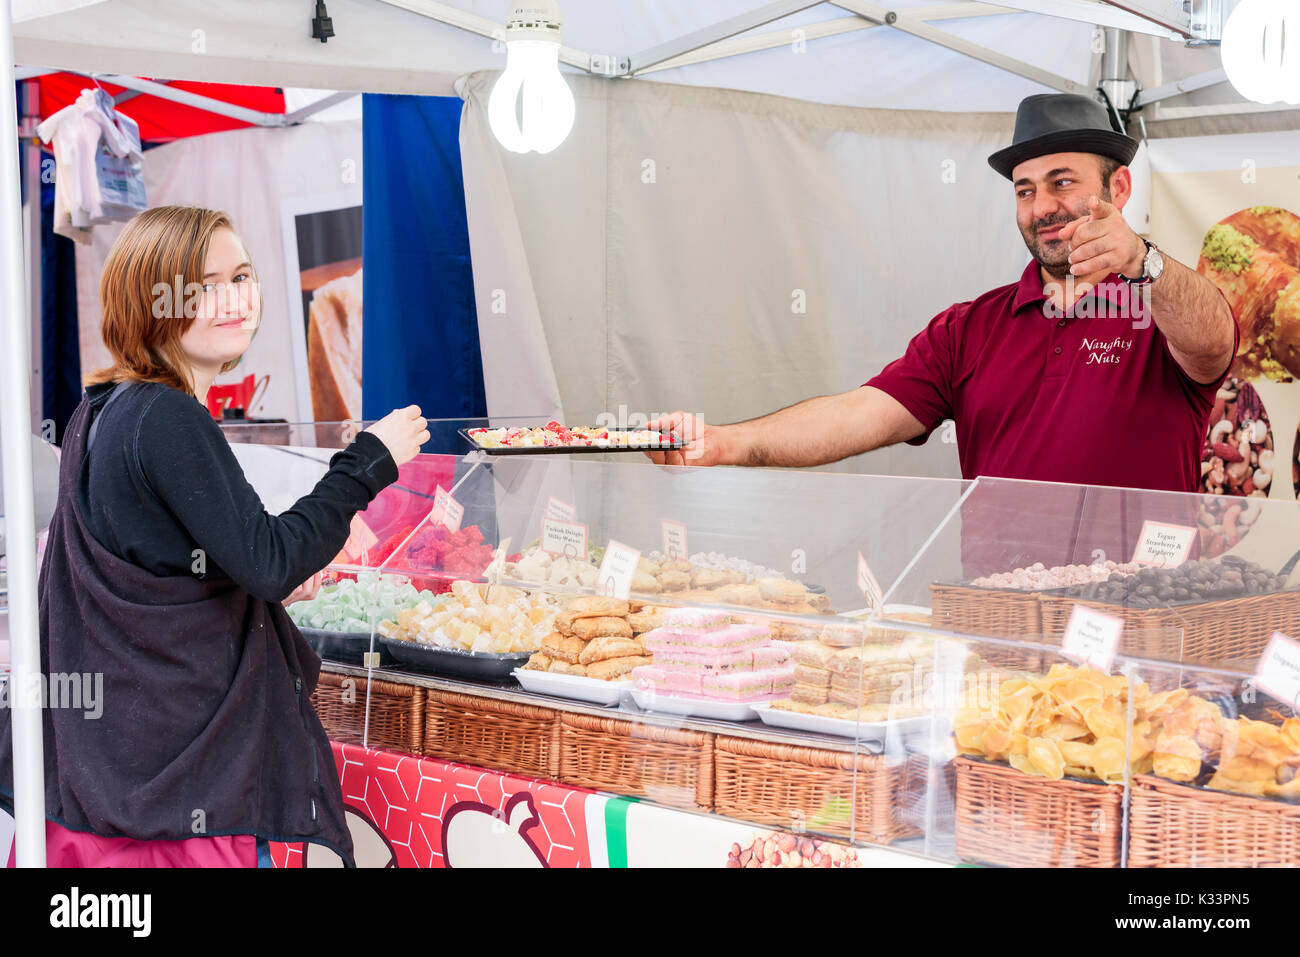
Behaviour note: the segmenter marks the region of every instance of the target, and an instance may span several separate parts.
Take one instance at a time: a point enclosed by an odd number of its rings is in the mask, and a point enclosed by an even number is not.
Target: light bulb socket
[[[506,42],[518,40],[537,40],[561,43],[562,19],[558,4],[552,0],[518,0],[511,4],[506,21]]]

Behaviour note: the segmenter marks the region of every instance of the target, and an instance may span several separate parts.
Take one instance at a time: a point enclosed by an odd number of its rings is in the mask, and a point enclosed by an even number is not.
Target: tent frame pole
[[[16,862],[19,867],[45,866],[45,813],[43,723],[38,627],[36,549],[28,368],[30,352],[26,286],[24,275],[11,0],[0,0],[0,119],[0,447],[3,451],[3,484],[6,514],[11,670],[9,681],[12,737]]]
[[[1135,107],[1139,109],[1153,103],[1220,84],[1228,82],[1226,71],[1221,68],[1188,77],[1145,91],[1139,91]]]
[[[895,12],[869,0],[832,0],[834,5],[879,24],[891,27],[1038,83],[1065,93],[1084,93],[1085,89],[1083,85],[1067,78],[989,49],[930,25],[919,18]]]
[[[684,35],[634,54],[629,57],[628,73],[637,74],[664,62],[692,53],[703,48],[815,6],[820,6],[823,0],[776,0],[762,6]]]
[[[799,25],[746,36],[737,36],[717,41],[684,54],[638,69],[633,67],[629,75],[638,77],[661,71],[789,45],[796,41],[795,30],[799,34],[797,38],[805,42],[878,27],[883,25],[857,15]],[[926,22],[1003,15],[1017,11],[974,0],[920,9],[907,15]],[[640,55],[633,55],[629,60],[634,63]]]
[[[283,114],[273,114],[234,105],[200,94],[173,88],[165,84],[137,77],[114,74],[100,74],[92,73],[82,75],[141,93],[204,110],[208,112],[262,127],[279,127],[287,125]]]

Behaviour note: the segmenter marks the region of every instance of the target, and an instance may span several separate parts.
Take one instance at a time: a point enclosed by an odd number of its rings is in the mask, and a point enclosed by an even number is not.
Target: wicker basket
[[[908,820],[908,809],[924,799],[925,760],[914,757],[902,762],[884,757],[778,744],[718,735],[714,756],[715,790],[714,809],[717,814],[779,827],[813,831],[882,844],[921,834],[921,830]],[[854,759],[857,763],[856,791],[854,779]]]
[[[958,858],[966,862],[1017,867],[1116,867],[1120,866],[1123,793],[1122,786],[1067,779],[1054,781],[1026,774],[1008,766],[961,757],[956,759],[955,841]]]
[[[560,780],[569,784],[631,796],[644,796],[663,804],[707,811],[713,808],[714,770],[714,735],[700,732],[663,728],[634,721],[574,714],[562,714],[560,724]]]
[[[1300,805],[1191,787],[1145,774],[1134,779],[1131,797],[1128,862],[1130,867],[1300,867]]]
[[[556,780],[559,773],[559,713],[550,709],[498,700],[481,696],[429,689],[424,703],[424,755],[525,775]]]
[[[423,740],[424,689],[409,685],[326,672],[321,672],[311,700],[326,732],[331,739],[348,743],[362,743],[366,717],[367,689],[370,695],[370,724],[367,742],[370,747],[393,749],[418,754]]]
[[[1063,635],[1073,607],[1082,604],[1124,620],[1125,628],[1121,637],[1120,652],[1132,656],[1178,661],[1231,662],[1258,659],[1275,630],[1290,634],[1300,633],[1300,592],[1284,592],[1170,607],[1138,609],[1059,596],[1041,595],[1042,632],[1050,638]]]
[[[1043,631],[1038,594],[1004,589],[992,589],[943,584],[931,584],[932,623],[934,627],[966,636],[1007,638],[1031,642],[1040,641]],[[1043,655],[1030,650],[987,645],[979,649],[980,657],[997,667],[1015,670],[1042,670]]]

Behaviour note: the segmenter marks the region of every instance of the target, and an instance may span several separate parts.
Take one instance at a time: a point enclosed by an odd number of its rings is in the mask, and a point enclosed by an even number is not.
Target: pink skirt
[[[235,835],[191,838],[180,840],[140,840],[118,837],[105,837],[89,833],[73,831],[51,821],[46,821],[46,866],[50,868],[147,868],[198,867],[235,868],[257,867],[256,837],[252,835]],[[7,867],[15,868],[16,848],[11,848]]]

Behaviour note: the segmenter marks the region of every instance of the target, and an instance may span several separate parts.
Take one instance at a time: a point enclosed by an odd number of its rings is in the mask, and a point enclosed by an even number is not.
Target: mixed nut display
[[[1131,575],[1112,574],[1105,581],[1073,586],[1064,590],[1064,596],[1118,604],[1134,608],[1153,608],[1178,603],[1216,601],[1283,591],[1286,586],[1286,577],[1272,572],[1255,563],[1233,555],[1209,561],[1192,560],[1172,568],[1145,567]]]

